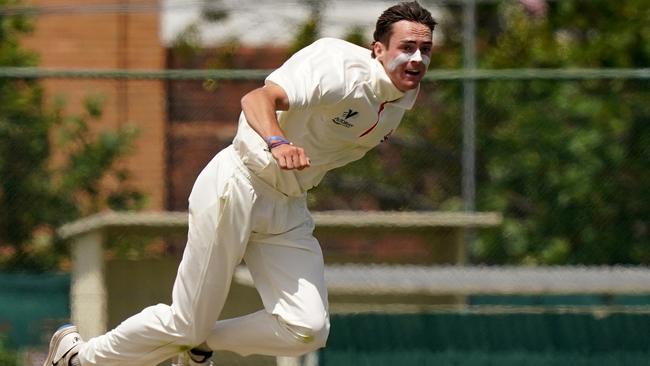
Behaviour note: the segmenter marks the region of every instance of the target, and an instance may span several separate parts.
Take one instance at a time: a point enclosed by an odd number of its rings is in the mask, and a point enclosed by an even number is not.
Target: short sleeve
[[[297,52],[280,67],[270,74],[266,80],[279,85],[287,94],[290,108],[302,109],[310,107],[333,104],[343,99],[348,89],[345,78],[345,60],[331,39],[321,39]]]

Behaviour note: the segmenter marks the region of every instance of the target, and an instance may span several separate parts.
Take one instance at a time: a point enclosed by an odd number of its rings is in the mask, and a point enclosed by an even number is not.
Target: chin
[[[414,82],[408,81],[410,82],[404,82],[399,85],[398,89],[399,89],[404,92],[415,89],[419,86],[419,82]]]

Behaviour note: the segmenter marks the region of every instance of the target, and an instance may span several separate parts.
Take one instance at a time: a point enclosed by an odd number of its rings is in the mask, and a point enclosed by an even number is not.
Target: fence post
[[[72,244],[72,255],[73,261],[71,291],[72,322],[77,326],[82,336],[87,339],[105,333],[107,325],[107,294],[104,276],[103,245],[103,230],[94,230],[75,237]]]

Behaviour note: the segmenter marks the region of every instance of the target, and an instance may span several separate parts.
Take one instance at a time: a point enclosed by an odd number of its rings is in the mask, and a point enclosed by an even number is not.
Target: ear
[[[386,51],[386,47],[379,41],[377,41],[373,43],[373,50],[376,58],[381,61],[383,59],[383,55],[384,55]]]

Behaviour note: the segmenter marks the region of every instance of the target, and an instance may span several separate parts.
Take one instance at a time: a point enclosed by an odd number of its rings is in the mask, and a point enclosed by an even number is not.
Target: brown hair
[[[376,42],[380,42],[387,46],[391,36],[392,36],[392,24],[404,20],[423,24],[433,31],[437,23],[436,22],[429,11],[421,7],[417,1],[411,2],[403,2],[393,6],[385,10],[378,19],[373,36],[373,44]],[[375,58],[374,50],[371,57]]]

